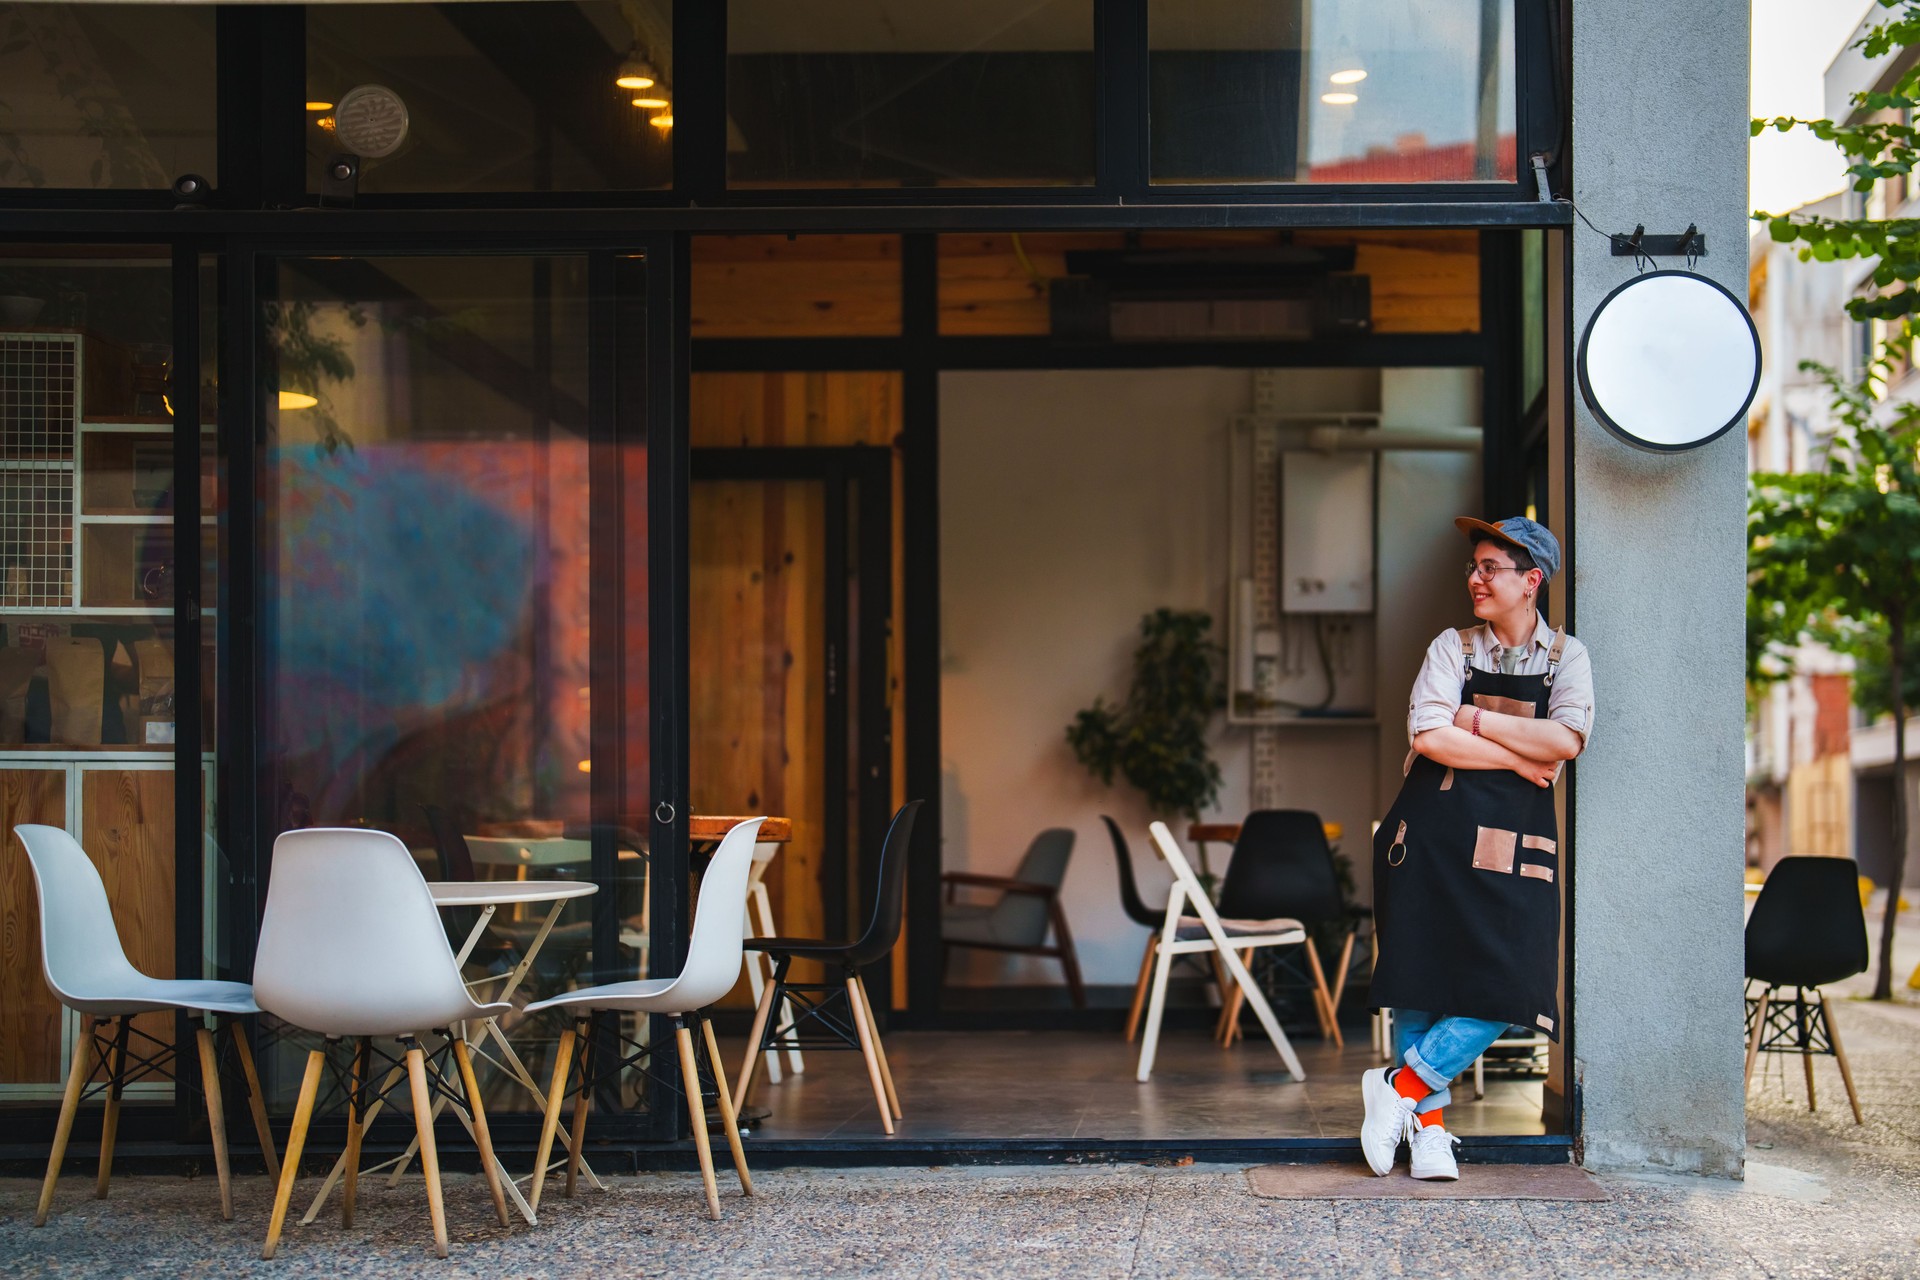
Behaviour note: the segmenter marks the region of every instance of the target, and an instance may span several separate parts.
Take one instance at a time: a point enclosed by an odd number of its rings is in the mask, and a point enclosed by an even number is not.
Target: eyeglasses
[[[1470,580],[1477,577],[1490,582],[1498,572],[1507,571],[1525,573],[1529,571],[1512,565],[1503,565],[1490,561],[1482,561],[1477,563],[1469,562],[1465,568],[1466,577]]]

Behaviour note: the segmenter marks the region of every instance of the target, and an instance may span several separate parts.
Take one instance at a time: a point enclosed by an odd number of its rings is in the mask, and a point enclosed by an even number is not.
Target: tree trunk
[[[1909,824],[1906,760],[1904,685],[1904,633],[1905,601],[1890,613],[1891,691],[1894,721],[1894,781],[1895,801],[1892,815],[1891,866],[1880,941],[1878,962],[1873,999],[1890,1000],[1892,990],[1892,954],[1901,888],[1904,880]]]

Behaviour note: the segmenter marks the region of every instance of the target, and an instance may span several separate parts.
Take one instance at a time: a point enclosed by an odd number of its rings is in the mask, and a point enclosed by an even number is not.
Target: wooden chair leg
[[[92,1073],[94,1054],[93,1031],[96,1019],[88,1015],[81,1018],[81,1035],[74,1047],[67,1081],[48,1164],[35,1214],[34,1226],[43,1226],[47,1220],[60,1170],[70,1138],[74,1120],[85,1083]]]
[[[743,1110],[752,1081],[758,1065],[763,1041],[771,1012],[779,997],[783,986],[777,974],[764,989],[757,1007],[748,1040],[746,1053],[741,1066],[732,1101],[736,1114]]]
[[[578,1032],[573,1026],[562,1032],[558,1043],[545,1107],[543,1125],[537,1148],[530,1192],[527,1198],[530,1209],[537,1215],[560,1113]]]
[[[1772,989],[1770,986],[1762,990],[1758,1000],[1754,1024],[1750,1037],[1744,1073],[1743,1090],[1750,1089],[1751,1079],[1765,1029]]]
[[[1807,1003],[1804,989],[1797,989],[1796,995],[1801,1033],[1801,1051],[1810,1112],[1817,1112],[1817,1104],[1813,1064],[1812,1029],[1808,1021]]]
[[[1057,894],[1049,899],[1054,913],[1053,925],[1059,956],[1074,1009],[1083,1009],[1087,1007],[1085,990],[1077,960],[1076,950],[1067,926],[1066,918]]]
[[[1350,930],[1343,945],[1339,963],[1332,987],[1332,1004],[1336,1017],[1348,978],[1351,966],[1351,959],[1357,935],[1357,928]]]
[[[899,1120],[904,1118],[899,1102],[884,1044],[870,998],[862,978],[856,974],[854,981],[860,996],[863,1014],[870,1031],[888,1102],[893,1118]]]
[[[1223,1003],[1220,1040],[1223,1046],[1230,1046],[1242,1036],[1241,1017],[1245,1003],[1245,991],[1236,984],[1230,987]]]
[[[884,1131],[889,1136],[894,1135],[893,1117],[874,1046],[874,1034],[864,1016],[856,978],[848,977],[845,982],[846,995],[851,1019],[855,1026]]]
[[[754,1195],[752,1183],[742,1144],[737,1114],[732,1105],[731,1094],[715,1034],[710,1021],[702,1015],[699,1019],[702,1030],[705,1050],[715,1079],[717,1099],[728,1144],[744,1196]]]
[[[685,1094],[697,1155],[699,1160],[710,1217],[716,1221],[722,1219],[703,1099],[694,1054],[691,1034],[684,1020],[676,1020],[675,1034]]]
[[[281,1162],[281,1170],[268,1230],[261,1256],[263,1260],[273,1258],[277,1249],[298,1172],[300,1158],[310,1123],[325,1058],[325,1050],[317,1049],[310,1053],[297,1099],[286,1150]]]
[[[1845,1054],[1829,1004],[1823,989],[1818,993],[1828,1034],[1854,1116],[1857,1124],[1864,1124],[1864,1118],[1858,1099],[1848,1060]]]
[[[1337,1021],[1337,1014],[1318,954],[1316,945],[1310,937],[1304,945],[1315,986],[1316,1002],[1319,1008],[1323,1027],[1338,1048],[1344,1048],[1344,1039]]]
[[[584,1148],[584,1134],[593,1081],[592,1065],[596,1055],[597,1020],[591,1017],[583,1024],[576,1060],[578,1079],[576,1097],[569,1134],[567,1162],[563,1194],[568,1198],[574,1197],[577,1191],[578,1173]]]
[[[356,1204],[364,1132],[370,1119],[362,1103],[370,1083],[370,1040],[363,1038],[356,1042],[349,1075],[349,1094],[345,1153],[342,1159],[343,1179],[341,1210],[342,1229],[352,1228]]]
[[[124,1083],[126,1051],[131,1021],[130,1014],[118,1017],[109,1062],[109,1080],[104,1113],[96,1188],[96,1199],[107,1199],[117,1133],[117,1124]]]
[[[456,1036],[451,1045],[462,1083],[462,1089],[471,1118],[482,1167],[501,1227],[510,1227],[507,1205],[482,1099],[466,1041]]]
[[[1132,1044],[1137,1034],[1140,1020],[1144,1011],[1146,997],[1151,983],[1152,969],[1157,947],[1158,935],[1150,932],[1147,938],[1126,1025],[1125,1041]]]
[[[248,1090],[248,1102],[253,1124],[270,1180],[277,1180],[281,1169],[272,1134],[256,1067],[249,1043],[238,1020],[229,1020],[228,1027]]]
[[[203,1024],[195,1028],[203,1090],[214,1154],[223,1219],[232,1221],[231,1177],[224,1119],[224,1107],[214,1033]]]
[[[433,1096],[429,1087],[423,1052],[417,1042],[409,1042],[405,1055],[416,1129],[419,1142],[419,1155],[426,1186],[437,1257],[444,1258],[448,1256],[448,1236],[434,1131]]]

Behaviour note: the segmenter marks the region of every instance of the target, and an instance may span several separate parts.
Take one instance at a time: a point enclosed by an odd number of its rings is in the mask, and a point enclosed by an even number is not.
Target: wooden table
[[[702,816],[689,816],[688,822],[689,840],[695,844],[717,844],[733,826],[751,819],[741,816]],[[774,844],[790,842],[792,838],[792,823],[791,818],[768,816],[758,832],[757,844]]]
[[[1188,837],[1190,841],[1201,844],[1219,842],[1232,843],[1238,840],[1242,825],[1238,823],[1196,823],[1189,826]],[[1323,828],[1329,842],[1337,842],[1342,838],[1344,830],[1343,825],[1337,822],[1323,822]]]

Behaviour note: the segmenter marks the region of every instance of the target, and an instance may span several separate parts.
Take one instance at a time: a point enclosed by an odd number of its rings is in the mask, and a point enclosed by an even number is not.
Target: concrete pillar
[[[1582,1159],[1593,1168],[1654,1167],[1740,1177],[1744,1150],[1742,1008],[1744,432],[1736,430],[1700,450],[1676,456],[1639,453],[1611,437],[1579,403],[1573,433],[1575,631],[1592,650],[1597,686],[1596,731],[1576,769],[1574,893],[1575,1064],[1584,1108]],[[1710,248],[1697,269],[1746,297],[1749,0],[1704,0],[1678,9],[1663,0],[1581,0],[1572,6],[1572,196],[1600,229],[1676,233],[1697,222]],[[1572,231],[1572,312],[1576,342],[1598,302],[1634,272],[1630,259],[1613,259],[1606,240],[1581,224]]]

